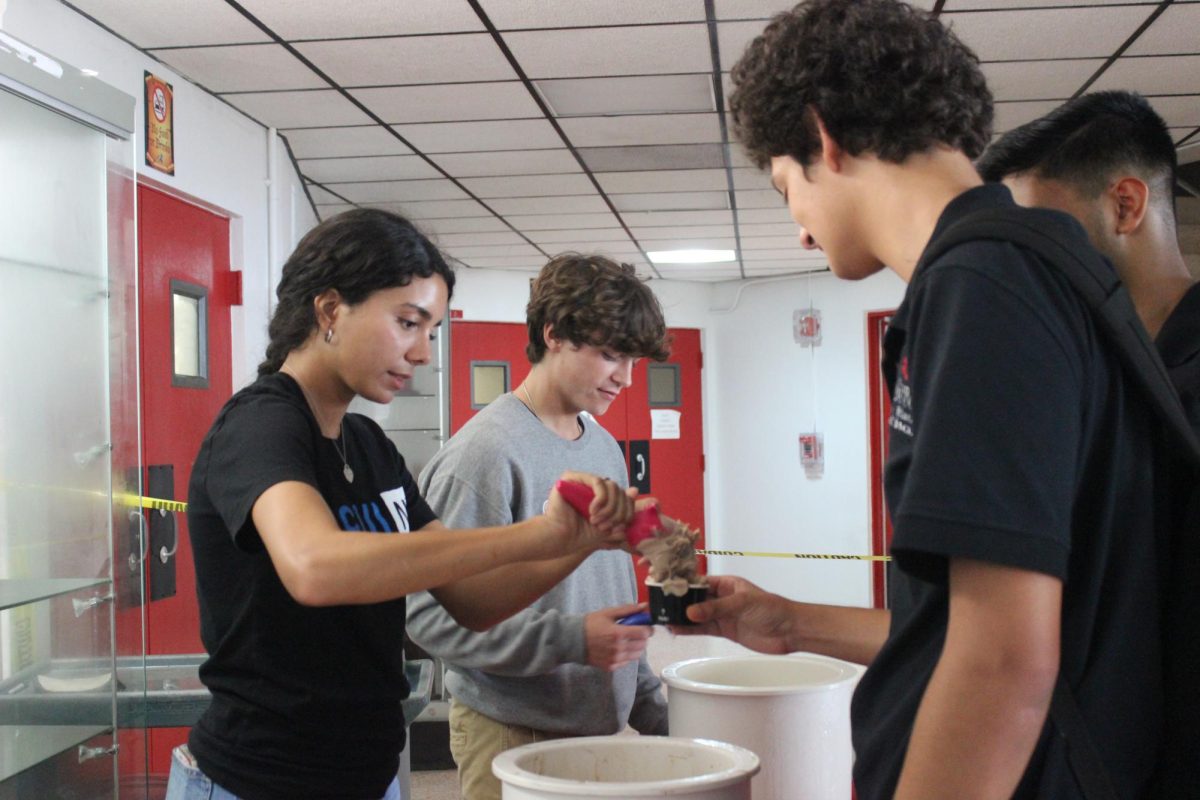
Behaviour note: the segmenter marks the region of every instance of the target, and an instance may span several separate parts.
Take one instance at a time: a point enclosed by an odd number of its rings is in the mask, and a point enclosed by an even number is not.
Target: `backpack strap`
[[[953,247],[970,241],[997,240],[1011,243],[1031,250],[1066,279],[1092,312],[1098,328],[1114,347],[1123,365],[1139,388],[1144,391],[1169,434],[1170,440],[1193,465],[1200,465],[1200,441],[1187,418],[1176,390],[1154,345],[1137,315],[1127,290],[1106,260],[1090,248],[1077,248],[1053,224],[1038,224],[1045,219],[1036,212],[1014,206],[986,209],[971,213],[950,227],[929,244],[922,258],[922,263],[930,263]]]
[[[1054,689],[1050,710],[1050,715],[1065,743],[1067,761],[1086,800],[1118,800],[1118,795],[1111,782],[1108,771],[1093,741],[1074,695],[1060,670]]]

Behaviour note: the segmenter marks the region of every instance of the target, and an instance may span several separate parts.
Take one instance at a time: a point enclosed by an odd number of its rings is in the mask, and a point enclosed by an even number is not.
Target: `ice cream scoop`
[[[654,537],[665,528],[655,504],[636,511],[626,529],[626,538],[630,546],[634,548],[644,540]],[[594,495],[593,490],[585,484],[573,481],[560,480],[554,485],[559,494],[579,513],[586,518]]]

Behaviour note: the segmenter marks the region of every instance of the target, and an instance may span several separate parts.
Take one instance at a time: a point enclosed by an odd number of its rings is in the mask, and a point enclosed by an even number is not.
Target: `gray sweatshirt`
[[[587,665],[583,616],[591,612],[636,601],[635,577],[629,553],[603,550],[589,556],[577,569],[528,608],[482,634],[460,627],[427,591],[408,596],[407,631],[412,640],[447,664],[446,686],[459,702],[498,721],[576,736],[619,733],[627,723],[642,733],[666,734],[666,705],[660,683],[644,657],[611,673]],[[511,392],[498,398],[466,424],[428,464],[419,478],[420,492],[449,528],[464,528],[503,525],[541,514],[554,481],[567,469],[594,473],[627,485],[625,462],[613,437],[591,419],[583,415],[584,434],[569,442],[549,431]]]

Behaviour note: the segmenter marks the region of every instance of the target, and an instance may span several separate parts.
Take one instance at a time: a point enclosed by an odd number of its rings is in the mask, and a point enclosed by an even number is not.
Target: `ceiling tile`
[[[346,200],[325,190],[318,186],[309,185],[307,188],[315,204],[344,204]]]
[[[790,262],[785,262],[778,265],[760,264],[746,265],[745,269],[747,278],[766,277],[773,277],[786,274],[823,273],[828,271],[828,265],[808,264],[797,264]]]
[[[531,240],[540,245],[551,245],[583,239],[596,242],[618,242],[630,244],[630,238],[622,228],[609,228],[581,231],[576,229],[550,230],[531,232],[527,234]]]
[[[787,223],[794,226],[795,222],[791,218],[790,213],[777,194],[774,206],[763,206],[752,208],[742,204],[741,197],[743,193],[738,192],[737,196],[738,200],[738,223],[762,224],[766,223],[779,224]]]
[[[1123,57],[1119,59],[1103,73],[1088,91],[1099,91],[1109,89],[1120,89],[1137,91],[1146,95],[1200,93],[1200,55],[1185,56],[1140,57],[1136,58]]]
[[[648,227],[641,227],[632,229],[639,242],[648,243],[657,240],[683,239],[706,236],[721,237],[734,237],[734,230],[732,224],[726,225],[676,226]]]
[[[763,250],[789,250],[799,247],[799,240],[796,229],[788,234],[773,236],[754,236],[742,235],[741,240],[742,251]]]
[[[299,168],[303,175],[313,180],[324,183],[378,180],[407,180],[440,177],[439,173],[422,158],[410,155],[348,158],[298,159]]]
[[[585,195],[594,191],[594,186],[584,173],[564,174],[467,178],[462,181],[469,191],[481,198],[520,197],[534,197],[564,195]]]
[[[519,241],[517,244],[503,245],[463,246],[447,247],[443,249],[454,257],[469,263],[474,257],[496,257],[503,258],[518,257],[530,261],[543,258],[542,253],[535,247],[523,241]]]
[[[371,203],[370,205],[395,211],[413,220],[452,218],[457,217],[477,217],[494,216],[476,200],[442,200],[440,201],[425,201],[409,203]]]
[[[1020,62],[987,62],[980,66],[996,101],[1025,100],[1064,99],[1071,97],[1095,72],[1104,63],[1104,59],[1067,60]]]
[[[325,220],[345,211],[352,210],[356,207],[348,204],[336,205],[330,205],[318,204],[316,207],[318,218],[321,220]]]
[[[757,190],[771,187],[770,176],[767,172],[761,171],[755,168],[740,168],[732,170],[733,181],[735,190]]]
[[[714,7],[715,16],[718,20],[739,19],[747,19],[766,20],[781,12],[790,10],[795,4],[784,0],[715,0]]]
[[[633,172],[616,172],[597,175],[597,179],[605,192],[610,193],[724,191],[728,189],[727,177],[724,170],[711,169],[707,170],[668,170]]]
[[[1195,128],[1200,125],[1200,94],[1182,97],[1151,97],[1147,98],[1156,110],[1163,118],[1169,127],[1188,128]]]
[[[783,200],[780,194],[772,189],[762,189],[760,190],[740,190],[736,192],[736,200],[739,213],[739,221],[745,218],[743,214],[743,209],[761,209],[780,208],[787,210]]]
[[[726,249],[733,250],[736,246],[735,240],[731,237],[692,236],[690,237],[673,239],[655,240],[644,245],[647,251],[665,251],[699,249]]]
[[[1197,33],[1200,28],[1200,5],[1176,3],[1166,9],[1134,43],[1124,55],[1195,54],[1200,48]]]
[[[418,227],[427,234],[433,236],[453,235],[463,233],[505,232],[512,233],[509,228],[500,218],[493,216],[473,217],[430,219],[420,221]]]
[[[506,215],[506,219],[513,225],[524,232],[555,230],[601,229],[620,226],[616,216],[607,210],[599,213],[576,213],[520,215]]]
[[[527,245],[524,239],[515,232],[506,229],[487,232],[441,233],[436,235],[436,242],[438,246],[443,248],[503,245]]]
[[[723,146],[717,143],[683,145],[650,145],[623,147],[578,148],[577,152],[593,173],[608,172],[625,172],[657,170],[724,168]]]
[[[687,210],[706,210],[728,208],[728,192],[679,192],[677,193],[647,193],[612,195],[611,199],[618,211],[664,211]]]
[[[468,259],[462,259],[469,267],[486,268],[497,268],[520,269],[535,271],[540,271],[546,262],[546,258],[540,255],[536,257],[510,256],[474,256]]]
[[[393,127],[419,150],[426,153],[463,153],[498,150],[547,149],[562,147],[563,141],[546,119],[532,120],[517,120],[413,124]]]
[[[654,211],[632,212],[623,214],[623,219],[630,228],[635,230],[648,227],[673,226],[733,225],[732,211],[726,210],[695,210],[693,211]]]
[[[493,119],[542,118],[542,113],[524,85],[518,81],[459,84],[443,84],[355,89],[349,92],[389,124]]]
[[[288,141],[294,155],[298,158],[312,158],[375,155],[401,155],[413,152],[384,128],[376,125],[303,129],[282,131]]]
[[[413,36],[309,42],[297,44],[296,48],[341,86],[352,87],[434,83],[513,80],[517,77],[489,34],[461,34],[440,36]]]
[[[115,31],[142,49],[213,44],[262,42],[270,40],[260,29],[222,0],[195,0],[185,3],[174,0],[140,0],[134,4],[127,0],[72,0],[72,6]]]
[[[703,114],[643,115],[639,116],[569,118],[560,120],[560,125],[574,146],[581,147],[682,144],[722,142],[719,120],[717,113]]]
[[[1117,50],[1147,17],[1151,9],[1145,6],[1113,6],[954,13],[943,13],[940,18],[984,61],[998,61],[1020,59],[1047,59],[1081,57],[1107,57]]]
[[[582,171],[574,156],[565,148],[554,149],[503,151],[476,153],[450,153],[437,155],[437,163],[457,178],[531,174],[573,173]]]
[[[263,91],[289,89],[321,88],[329,85],[281,46],[274,43],[230,46],[191,48],[151,51],[154,56],[161,59],[182,75],[214,92],[247,91]]]
[[[998,133],[1010,130],[1040,117],[1061,105],[1061,101],[1048,101],[1004,102],[996,103],[994,107],[994,131]]]
[[[582,27],[627,24],[700,21],[706,19],[702,0],[656,0],[649,2],[642,0],[576,0],[548,3],[543,0],[482,0],[481,5],[495,26],[501,30],[537,28]]]
[[[368,203],[411,202],[429,200],[460,200],[469,196],[447,179],[425,180],[386,181],[326,184],[328,188],[357,203]]]
[[[544,249],[553,254],[570,252],[605,255],[618,260],[641,258],[641,253],[631,241],[627,239],[623,242],[594,241],[586,240],[575,240],[543,246]]]
[[[798,240],[798,226],[790,218],[787,222],[769,223],[752,223],[740,222],[739,231],[743,237],[756,236],[791,236],[794,240]]]
[[[227,101],[263,124],[281,129],[356,125],[370,123],[370,118],[339,93],[331,89],[297,92],[278,92],[238,94],[225,97]]]
[[[500,198],[489,200],[488,204],[500,214],[505,216],[516,215],[590,213],[607,211],[608,207],[598,194],[586,195],[552,197]]]
[[[1139,0],[1091,0],[946,0],[942,13],[954,11],[1004,10],[1013,9],[1026,9],[1032,7],[1079,6],[1126,5],[1136,4]],[[1157,1],[1143,0],[1140,5],[1156,5]]]
[[[718,24],[718,40],[722,71],[729,71],[742,56],[746,48],[764,29],[765,23],[759,20],[744,22],[722,22]]]
[[[318,39],[369,36],[381,36],[483,30],[484,26],[466,0],[438,0],[434,2],[397,2],[393,0],[353,0],[352,13],[346,4],[331,3],[326,0],[240,0],[241,4],[256,17],[285,39]]]
[[[798,241],[794,240],[793,246],[773,249],[760,249],[750,250],[745,248],[742,252],[742,259],[745,264],[773,261],[792,261],[797,263],[805,259],[807,253],[800,246]],[[819,255],[808,255],[809,260],[815,258],[823,260],[825,256],[818,251],[813,251]]]
[[[706,24],[686,24],[639,27],[624,27],[506,32],[504,39],[528,77],[532,79],[627,75],[646,75],[680,73],[711,73],[711,61]]]
[[[711,76],[707,74],[691,74],[545,80],[536,81],[535,86],[557,117],[620,114],[715,111]]]

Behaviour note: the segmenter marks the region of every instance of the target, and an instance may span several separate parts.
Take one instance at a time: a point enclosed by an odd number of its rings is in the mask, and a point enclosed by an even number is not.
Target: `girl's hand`
[[[546,518],[563,538],[565,552],[572,552],[583,549],[614,548],[625,546],[625,527],[635,511],[634,499],[638,493],[635,488],[624,490],[611,480],[586,473],[566,472],[559,479],[584,484],[592,491],[594,496],[588,508],[587,518],[576,511],[562,498],[556,490],[552,491],[546,507]]]

